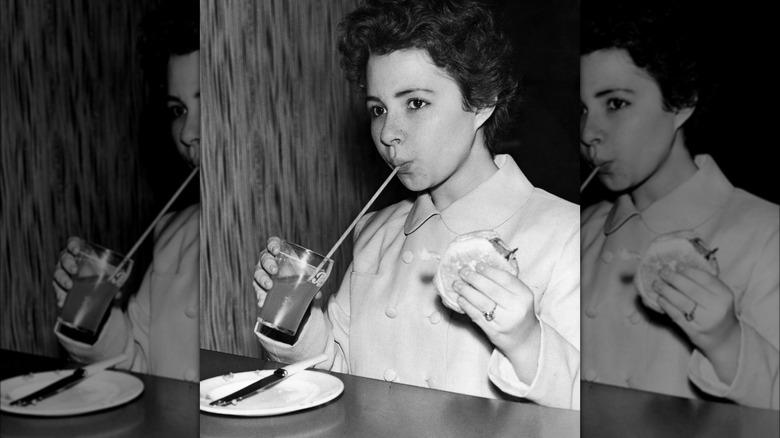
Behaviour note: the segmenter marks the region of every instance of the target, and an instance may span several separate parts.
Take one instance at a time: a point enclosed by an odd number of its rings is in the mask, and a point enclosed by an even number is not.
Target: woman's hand
[[[538,357],[538,350],[541,328],[534,312],[534,297],[530,288],[514,275],[506,271],[480,263],[475,271],[465,267],[460,273],[462,280],[454,283],[453,288],[461,296],[456,300],[463,310],[485,333],[493,344],[511,360],[523,357],[522,362],[532,363],[531,379],[535,373],[537,361],[528,357],[529,352],[534,357]],[[519,377],[523,378],[522,373],[518,373]]]
[[[69,291],[73,287],[72,275],[76,275],[78,268],[76,260],[81,248],[83,240],[77,237],[69,237],[66,248],[61,251],[54,273],[52,283],[56,293],[57,299],[57,304],[58,308],[62,308],[65,300]]]
[[[268,291],[273,287],[273,282],[270,275],[275,275],[278,271],[278,266],[276,262],[275,257],[279,255],[281,248],[281,238],[273,236],[268,239],[266,249],[261,253],[260,258],[255,268],[253,286],[256,293],[258,307],[262,308]]]
[[[663,281],[656,281],[652,286],[659,295],[658,303],[664,311],[686,334],[695,345],[712,363],[716,372],[724,382],[731,382],[736,373],[740,344],[741,328],[734,309],[734,295],[730,288],[717,277],[705,271],[690,267],[683,267],[677,272],[667,268],[663,269],[660,274]]]

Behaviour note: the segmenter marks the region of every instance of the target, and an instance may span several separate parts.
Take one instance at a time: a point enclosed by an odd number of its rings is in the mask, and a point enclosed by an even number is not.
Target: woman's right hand
[[[268,240],[266,248],[261,254],[258,262],[255,267],[253,284],[256,294],[258,307],[262,308],[268,291],[274,286],[270,276],[278,273],[278,267],[275,258],[280,252],[282,239],[276,236],[272,236]]]
[[[69,291],[73,287],[73,282],[71,276],[76,274],[78,269],[76,259],[81,249],[83,240],[77,237],[70,237],[65,249],[61,251],[59,259],[55,269],[52,283],[56,292],[58,309],[62,307]]]

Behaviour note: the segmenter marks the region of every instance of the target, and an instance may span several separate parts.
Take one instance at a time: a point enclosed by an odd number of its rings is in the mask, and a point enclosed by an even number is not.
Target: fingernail
[[[657,292],[660,292],[661,287],[660,282],[659,282],[656,280],[654,280],[651,285],[653,290]]]
[[[467,278],[471,275],[472,271],[470,268],[466,267],[462,269],[461,269],[460,273],[459,273],[461,277],[466,278]]]
[[[480,262],[476,266],[476,270],[480,272],[483,272],[485,269],[485,264]]]
[[[453,283],[453,289],[457,291],[460,291],[462,288],[464,283],[458,280]]]

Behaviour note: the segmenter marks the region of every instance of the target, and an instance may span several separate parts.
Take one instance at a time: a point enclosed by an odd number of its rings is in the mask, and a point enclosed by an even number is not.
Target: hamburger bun
[[[710,250],[699,237],[689,231],[683,231],[674,233],[662,235],[652,241],[640,262],[634,281],[644,304],[659,313],[664,313],[658,302],[659,295],[653,290],[652,285],[655,280],[663,282],[659,275],[660,272],[665,266],[678,273],[684,267],[693,267],[710,273],[717,276],[719,272],[718,264],[714,254],[716,250]]]
[[[517,275],[518,271],[515,255],[516,250],[510,250],[494,231],[477,231],[456,237],[448,246],[442,256],[434,279],[434,283],[445,306],[459,313],[464,313],[457,301],[458,294],[452,288],[454,282],[460,279],[459,271],[467,266],[475,270],[477,264],[481,262]]]

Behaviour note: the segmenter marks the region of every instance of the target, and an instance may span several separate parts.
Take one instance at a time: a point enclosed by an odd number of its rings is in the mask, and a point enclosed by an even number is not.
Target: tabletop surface
[[[324,405],[300,412],[270,417],[242,418],[201,413],[200,432],[202,437],[243,436],[346,437],[574,437],[579,436],[580,417],[577,411],[542,407],[534,404],[483,398],[337,373],[331,373],[343,381],[345,388],[340,397]],[[272,368],[277,365],[260,360],[201,349],[201,378],[204,379],[228,373]]]
[[[582,383],[582,417],[579,412],[542,407],[533,404],[488,399],[331,372],[345,384],[345,391],[340,397],[324,405],[299,412],[269,417],[246,418],[221,416],[198,412],[198,384],[142,374],[132,373],[143,381],[145,388],[140,397],[125,405],[95,413],[69,417],[43,418],[2,413],[0,417],[0,437],[68,436],[99,437],[151,436],[320,437],[574,437],[579,436],[581,427],[583,437],[780,437],[780,412],[722,403],[687,399],[587,382]],[[228,373],[272,368],[277,365],[257,359],[205,350],[201,350],[201,379]],[[4,350],[0,350],[0,380],[20,374],[75,367],[63,360]]]
[[[109,437],[198,437],[198,385],[194,383],[142,374],[132,373],[143,381],[144,391],[138,398],[124,405],[98,412],[76,416],[45,418],[4,413],[0,414],[0,436],[4,438],[19,437],[82,437],[86,438]],[[4,350],[0,350],[0,379],[6,379],[20,374],[76,367],[74,363],[68,363],[64,360]]]

